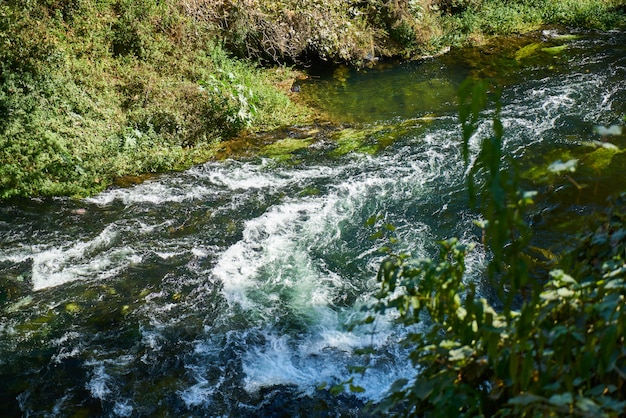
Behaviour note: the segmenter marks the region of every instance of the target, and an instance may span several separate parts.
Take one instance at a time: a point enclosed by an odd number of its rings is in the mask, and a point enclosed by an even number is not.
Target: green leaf
[[[567,274],[562,270],[561,269],[557,269],[550,272],[550,277],[555,281],[564,284],[570,284],[575,286],[579,286],[579,284],[574,278]]]
[[[550,47],[546,47],[541,49],[541,51],[545,52],[551,55],[556,55],[562,52],[568,48],[568,44],[563,44],[565,45],[561,45]]]
[[[565,288],[558,288],[556,292],[558,296],[565,299],[570,298],[575,295],[575,292],[569,289]]]
[[[361,393],[365,392],[365,389],[363,387],[355,385],[351,383],[350,382],[349,387],[350,391],[353,393]]]
[[[378,219],[378,217],[376,216],[371,216],[366,220],[365,225],[369,227],[370,227],[374,226]]]
[[[524,191],[522,195],[522,200],[523,201],[519,202],[527,205],[530,205],[534,203],[534,199],[538,194],[538,192],[534,191]]]
[[[359,348],[354,350],[354,354],[359,355],[367,355],[376,354],[376,350],[370,347],[368,348]]]
[[[361,366],[349,365],[347,368],[350,373],[356,373],[363,374],[367,371],[367,367],[365,366]]]
[[[518,61],[529,57],[535,53],[535,52],[541,48],[541,44],[539,43],[531,43],[527,45],[526,45],[515,52],[515,60]]]
[[[553,392],[558,390],[561,386],[561,382],[559,382],[557,381],[543,386],[543,390],[549,392]]]
[[[614,412],[623,414],[626,409],[626,401],[620,401],[612,397],[603,396],[599,399],[601,403],[603,408],[612,410]]]
[[[573,403],[573,397],[571,393],[567,392],[566,393],[560,394],[556,394],[550,397],[549,402],[554,405],[557,406],[564,406],[569,405]]]
[[[449,355],[449,360],[453,362],[464,360],[470,357],[474,354],[474,350],[470,347],[468,346],[464,346],[457,349],[454,349],[450,350]]]
[[[603,275],[603,279],[608,279],[622,275],[626,272],[626,265],[622,265],[622,266]],[[626,287],[626,283],[622,280],[612,280],[607,284],[606,289],[611,289],[622,288]]]
[[[345,386],[342,382],[341,384],[335,385],[330,388],[330,392],[333,396],[337,396],[345,392]]]
[[[583,397],[576,400],[576,407],[581,410],[594,416],[598,416],[601,412],[600,406],[591,399]]]
[[[600,359],[598,373],[602,376],[613,366],[614,362],[613,358],[616,354],[617,336],[617,325],[612,324],[604,331],[600,345],[599,355]]]
[[[423,400],[428,398],[433,392],[435,388],[435,383],[431,380],[426,381],[420,381],[419,385],[415,385],[412,387],[411,394],[417,398]]]
[[[520,364],[519,365],[519,360],[515,355],[511,355],[509,358],[509,372],[510,378],[514,381],[516,381],[518,377],[518,373]]]
[[[551,290],[547,291],[545,291],[540,294],[540,298],[546,301],[552,301],[558,299],[558,296],[556,292],[557,291]]]
[[[392,232],[396,231],[396,227],[392,224],[388,224],[390,223],[386,224],[385,225],[385,229],[386,229],[391,232]]]
[[[376,240],[384,237],[384,235],[383,231],[377,231],[369,236],[369,239],[372,240]]]
[[[529,393],[519,395],[509,400],[509,404],[523,406],[527,406],[533,403],[545,401],[545,398]]]
[[[451,340],[442,340],[439,345],[441,348],[450,349],[451,349],[460,345],[458,342]]]
[[[534,371],[533,364],[533,356],[528,353],[524,358],[522,364],[522,368],[520,376],[520,380],[523,389],[529,388],[528,387],[532,378],[532,372]]]
[[[389,390],[391,391],[389,392],[398,392],[402,390],[406,385],[408,382],[408,380],[406,379],[398,379],[392,384]]]

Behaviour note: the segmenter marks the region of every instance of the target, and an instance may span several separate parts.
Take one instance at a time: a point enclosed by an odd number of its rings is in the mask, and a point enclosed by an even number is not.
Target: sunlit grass
[[[210,159],[216,143],[239,133],[243,129],[254,131],[307,121],[307,109],[295,105],[277,85],[290,82],[297,74],[287,67],[272,71],[263,71],[253,62],[233,59],[214,39],[212,35],[179,9],[177,1],[101,2],[84,0],[61,5],[32,2],[25,4],[5,4],[0,7],[0,56],[1,60],[0,99],[0,199],[15,196],[88,195],[103,189],[118,176],[180,169]],[[203,83],[214,79],[221,89],[202,88]]]
[[[239,134],[310,122],[314,116],[308,108],[289,99],[289,87],[298,74],[289,65],[317,60],[361,66],[374,65],[380,57],[413,58],[440,52],[449,46],[483,41],[491,36],[524,32],[549,24],[603,29],[624,24],[624,6],[617,0],[559,0],[550,2],[535,0],[480,0],[454,1],[455,7],[446,7],[447,1],[423,0],[403,2],[335,0],[308,2],[293,0],[239,2],[234,0],[77,0],[62,2],[36,0],[27,2],[6,1],[0,7],[0,199],[14,196],[89,195],[105,188],[118,176],[181,169],[210,158],[218,142]]]

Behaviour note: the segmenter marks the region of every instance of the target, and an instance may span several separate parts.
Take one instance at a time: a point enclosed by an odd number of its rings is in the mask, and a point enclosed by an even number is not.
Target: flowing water
[[[465,77],[490,77],[503,86],[501,119],[505,128],[505,148],[519,163],[525,185],[542,192],[530,220],[537,230],[537,244],[549,252],[567,245],[583,216],[604,205],[606,197],[623,189],[625,135],[620,133],[626,111],[626,37],[625,33],[563,35],[554,30],[532,36],[509,39],[488,47],[454,51],[437,58],[358,71],[339,68],[303,83],[299,95],[318,104],[342,123],[346,129],[295,127],[274,134],[272,145],[263,136],[257,155],[207,163],[184,172],[159,176],[132,187],[112,189],[84,200],[60,199],[3,202],[0,213],[0,416],[364,416],[363,403],[380,398],[393,380],[414,373],[397,342],[402,333],[389,318],[379,318],[372,327],[348,331],[345,325],[361,316],[377,288],[376,273],[383,256],[366,223],[373,214],[394,225],[402,247],[417,257],[433,255],[437,240],[457,236],[468,243],[481,241],[472,221],[479,215],[468,206],[459,140],[456,90]],[[371,369],[354,381],[366,391],[355,395],[330,396],[327,388],[351,377],[347,366],[366,363]],[[468,280],[478,280],[486,256],[479,246],[469,256]],[[544,168],[558,159],[579,161],[576,173],[552,173]],[[475,155],[480,137],[490,134],[490,110],[470,146]],[[374,346],[378,353],[367,358],[354,354],[355,349]]]

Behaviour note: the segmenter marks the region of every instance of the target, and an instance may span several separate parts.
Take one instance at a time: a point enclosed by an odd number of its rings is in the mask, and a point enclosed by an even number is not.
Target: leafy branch
[[[377,405],[379,412],[401,416],[447,417],[452,416],[620,416],[626,412],[626,366],[624,297],[626,285],[626,195],[615,201],[595,231],[582,236],[577,247],[565,257],[561,266],[543,278],[530,278],[524,253],[532,233],[524,219],[535,194],[520,190],[515,162],[504,155],[502,147],[503,128],[498,118],[498,99],[495,95],[496,110],[493,122],[493,135],[481,141],[480,150],[468,171],[468,186],[472,203],[480,208],[483,218],[478,224],[483,228],[483,241],[492,256],[485,272],[499,299],[491,302],[480,296],[475,284],[464,280],[466,254],[472,249],[454,238],[439,242],[440,252],[436,258],[416,260],[406,253],[395,253],[390,249],[377,274],[381,287],[373,312],[378,315],[390,310],[397,312],[400,324],[408,328],[420,323],[422,332],[408,333],[401,343],[410,349],[409,359],[415,370],[415,379],[395,381],[384,401]],[[490,87],[485,81],[463,83],[460,94],[464,160],[470,166],[469,145],[488,102]]]

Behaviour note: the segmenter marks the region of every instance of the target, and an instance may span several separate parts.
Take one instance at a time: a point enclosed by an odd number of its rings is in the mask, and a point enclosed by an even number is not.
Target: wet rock
[[[28,260],[22,262],[13,264],[13,263],[4,262],[0,263],[0,304],[7,302],[14,302],[24,297],[31,291],[32,287],[31,279],[32,261]]]

